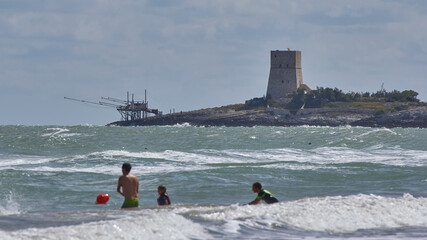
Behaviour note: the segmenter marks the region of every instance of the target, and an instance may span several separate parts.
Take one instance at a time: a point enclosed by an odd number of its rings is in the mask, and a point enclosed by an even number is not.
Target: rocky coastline
[[[167,114],[134,121],[119,121],[108,124],[108,126],[141,126],[189,124],[195,126],[227,126],[232,127],[243,126],[247,127],[258,126],[301,126],[305,125],[312,126],[353,126],[394,128],[395,127],[427,128],[427,106],[420,106],[399,111],[391,111],[387,112],[375,110],[358,109],[348,108],[320,108],[302,109],[295,111],[284,109],[271,108],[251,110],[239,110],[215,108]]]

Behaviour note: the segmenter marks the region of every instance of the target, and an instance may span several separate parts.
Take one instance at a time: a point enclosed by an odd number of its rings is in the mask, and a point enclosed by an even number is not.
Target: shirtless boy
[[[130,175],[131,168],[131,164],[125,162],[122,166],[122,171],[123,175],[119,177],[118,181],[117,192],[121,194],[125,199],[123,203],[122,208],[138,207],[139,205],[138,192],[139,186],[139,182],[137,177],[131,174]]]

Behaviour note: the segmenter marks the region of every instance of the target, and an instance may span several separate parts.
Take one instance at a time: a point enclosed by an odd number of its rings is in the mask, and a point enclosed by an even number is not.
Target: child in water
[[[258,194],[256,198],[256,199],[249,203],[251,205],[255,205],[259,203],[259,201],[263,200],[268,204],[279,202],[277,201],[279,200],[275,198],[274,195],[269,192],[269,191],[262,189],[262,186],[260,182],[255,182],[252,187],[253,192]]]
[[[157,200],[159,206],[160,205],[170,205],[171,203],[170,197],[166,191],[166,186],[164,185],[160,185],[158,188],[158,192],[159,196]]]

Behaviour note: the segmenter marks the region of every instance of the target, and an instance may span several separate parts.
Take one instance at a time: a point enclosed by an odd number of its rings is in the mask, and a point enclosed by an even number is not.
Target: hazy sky
[[[321,87],[336,87],[344,91],[373,92],[379,91],[383,82],[386,91],[411,89],[419,92],[419,99],[427,102],[427,1],[359,0],[302,0],[298,1],[218,0],[165,1],[123,0],[80,0],[0,0],[0,125],[13,124],[38,125],[73,125],[86,124],[103,125],[121,119],[116,109],[65,100],[64,96],[94,101],[99,101],[103,97],[126,98],[126,91],[134,92],[136,100],[144,100],[144,90],[147,89],[149,106],[167,113],[172,109],[183,111],[240,103],[255,97],[261,97],[266,94],[270,63],[270,50],[302,50],[303,82],[312,88]]]

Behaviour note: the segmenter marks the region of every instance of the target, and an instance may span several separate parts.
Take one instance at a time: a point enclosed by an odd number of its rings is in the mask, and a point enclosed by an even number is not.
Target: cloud
[[[152,107],[168,110],[172,108],[187,110],[236,103],[265,94],[269,69],[269,55],[271,50],[288,48],[302,50],[304,82],[311,86],[337,87],[347,91],[377,91],[384,81],[387,90],[404,90],[410,88],[419,91],[422,99],[427,99],[424,80],[427,57],[425,42],[427,31],[422,25],[426,20],[427,4],[422,1],[407,2],[378,0],[372,1],[331,0],[325,1],[310,0],[302,1],[228,1],[224,0],[214,1],[58,1],[7,1],[0,3],[1,12],[0,19],[0,65],[0,77],[4,91],[12,90],[24,94],[43,92],[52,96],[51,107],[55,106],[56,96],[97,97],[103,96],[122,97],[128,90],[142,97],[144,89],[149,90]],[[90,119],[99,122],[95,113]],[[79,111],[77,105],[73,111]]]

